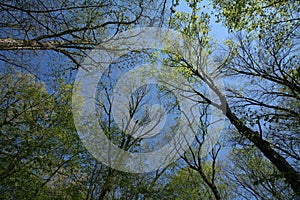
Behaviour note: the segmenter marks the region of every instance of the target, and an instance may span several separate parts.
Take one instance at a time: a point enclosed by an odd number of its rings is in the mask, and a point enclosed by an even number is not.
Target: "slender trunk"
[[[208,186],[212,191],[214,196],[216,200],[221,200],[221,196],[218,190],[218,189],[215,184],[213,180],[211,181],[209,181],[202,168],[201,166],[200,168],[196,169],[202,178],[203,180]]]
[[[109,167],[108,176],[106,178],[105,184],[104,184],[102,189],[101,191],[98,199],[100,200],[104,199],[107,194],[113,189],[113,184],[114,184],[112,180],[112,179],[114,175],[115,170],[114,170],[110,168]]]

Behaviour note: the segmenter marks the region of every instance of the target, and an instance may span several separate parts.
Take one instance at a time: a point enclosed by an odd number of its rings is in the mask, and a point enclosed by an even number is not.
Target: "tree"
[[[229,87],[228,96],[225,96],[214,82],[209,79],[204,69],[207,63],[194,60],[180,53],[171,57],[173,66],[180,68],[184,71],[188,71],[188,75],[205,84],[219,97],[218,101],[213,100],[203,93],[195,89],[196,94],[208,103],[220,109],[225,108],[224,114],[232,125],[239,133],[241,137],[246,139],[252,143],[264,154],[283,175],[287,183],[291,185],[295,193],[299,194],[299,184],[300,176],[298,171],[289,160],[292,157],[296,158],[291,161],[298,163],[298,155],[295,149],[299,148],[297,137],[289,137],[290,146],[290,150],[283,149],[278,151],[272,142],[280,143],[280,139],[272,140],[276,132],[280,131],[283,133],[276,136],[283,138],[289,128],[281,129],[278,125],[275,131],[272,122],[266,123],[266,125],[272,127],[272,132],[261,126],[261,118],[268,116],[275,116],[279,121],[288,123],[287,115],[294,121],[298,123],[298,112],[294,112],[293,108],[287,108],[281,105],[287,99],[292,102],[299,98],[298,88],[299,84],[297,79],[290,75],[291,71],[297,70],[297,36],[298,32],[294,27],[290,29],[284,29],[275,22],[271,20],[266,29],[261,23],[259,28],[254,26],[245,39],[238,39],[239,43],[229,42],[231,48],[227,56],[215,61],[210,64],[219,66],[220,72],[236,77],[239,76],[245,79],[241,81],[243,88],[243,94]],[[232,12],[228,12],[225,16],[225,22],[233,26],[238,21],[232,20],[239,17],[238,8],[244,9],[240,3],[232,4],[228,1],[226,5],[216,0],[218,6],[227,12],[227,6],[231,8]],[[286,2],[281,6],[277,7],[280,9],[291,6],[289,13],[292,17],[292,13],[297,7],[297,3],[290,3]],[[299,21],[296,17],[281,23],[287,23],[291,21],[298,26]],[[289,88],[293,95],[281,92],[283,87]],[[274,3],[275,7],[270,6],[263,8],[270,12],[278,6]],[[250,112],[254,105],[261,109],[265,114],[259,115],[259,109],[254,108],[250,114]],[[247,20],[239,21],[242,22],[257,23],[257,19]],[[240,24],[237,25],[242,31],[245,27]],[[274,97],[281,99],[277,102],[274,102]],[[290,154],[288,158],[285,156],[288,151]],[[261,30],[266,32],[268,34],[261,34]],[[254,81],[254,85],[246,81],[248,81]],[[191,34],[193,34],[193,29],[189,29]],[[253,87],[256,82],[259,87]],[[250,110],[244,110],[248,105]],[[292,130],[290,135],[295,135]],[[260,2],[256,4],[260,7]],[[279,14],[286,15],[286,13],[280,13]],[[197,52],[197,56],[202,54]],[[216,57],[212,53],[211,57]],[[264,101],[268,98],[268,102]]]
[[[112,110],[121,107],[113,95],[113,90],[116,86],[119,77],[132,69],[133,64],[139,64],[145,62],[147,55],[143,56],[139,53],[132,53],[121,57],[104,72],[103,76],[99,82],[99,91],[97,91],[96,100],[97,120],[106,136],[119,148],[129,152],[140,152],[147,151],[147,148],[153,148],[149,144],[150,139],[138,138],[132,136],[141,129],[142,129],[144,124],[149,124],[154,118],[147,112],[142,112],[145,108],[144,104],[149,104],[149,97],[152,86],[143,86],[139,87],[128,96],[123,96],[121,104],[127,105],[129,106],[122,110],[122,120],[119,124],[112,112]],[[140,174],[130,174],[113,169],[98,163],[95,166],[90,180],[90,184],[93,188],[90,196],[94,199],[134,199],[145,198],[160,190],[155,184],[156,182],[166,169],[164,169],[150,173]],[[128,124],[130,123],[134,124],[129,128]],[[152,99],[155,96],[152,90]],[[159,116],[156,120],[160,120]],[[85,122],[90,123],[90,121]]]
[[[222,149],[221,143],[219,142],[209,148],[205,143],[205,140],[209,140],[210,135],[208,129],[211,128],[213,122],[210,122],[209,118],[210,118],[208,106],[207,105],[203,105],[200,110],[201,110],[201,117],[199,125],[199,130],[195,132],[195,142],[181,157],[187,167],[182,169],[184,172],[186,169],[197,183],[201,183],[198,187],[197,193],[196,194],[200,195],[198,199],[232,199],[231,193],[229,190],[234,188],[227,187],[225,183],[225,177],[223,172],[222,165],[217,157]],[[199,191],[199,188],[207,188],[203,189],[210,192]],[[210,153],[207,155],[202,153],[206,151]],[[194,173],[198,173],[196,177]],[[206,194],[202,197],[202,193]],[[177,175],[180,176],[181,172]],[[210,149],[203,149],[208,148]],[[210,194],[207,196],[205,195]]]
[[[264,140],[268,140],[271,151],[262,151],[267,158],[275,165],[277,169],[283,173],[287,181],[292,187],[295,192],[299,194],[299,170],[297,166],[299,165],[299,153],[294,150],[299,148],[299,140],[297,136],[299,131],[299,113],[296,101],[299,101],[299,80],[295,74],[298,69],[298,46],[297,37],[300,35],[296,28],[299,27],[299,18],[298,16],[299,2],[294,1],[290,2],[260,2],[252,1],[234,5],[228,9],[228,4],[216,3],[223,9],[224,19],[228,26],[236,29],[249,31],[249,33],[245,32],[245,36],[241,35],[237,37],[237,42],[229,45],[233,56],[227,60],[225,70],[229,75],[243,79],[244,85],[251,84],[252,87],[245,87],[242,93],[231,91],[236,106],[248,107],[248,111],[239,111],[239,115],[243,117],[244,123],[249,123]],[[250,24],[249,29],[246,29],[246,23]],[[273,148],[273,156],[270,155]],[[241,19],[237,16],[242,14]],[[291,122],[295,125],[290,126]],[[251,20],[245,20],[247,18]]]
[[[36,1],[5,1],[0,3],[0,11],[2,19],[1,26],[0,50],[2,50],[1,60],[5,62],[19,66],[24,66],[25,59],[21,60],[14,60],[16,54],[20,54],[34,50],[44,50],[51,51],[53,55],[58,56],[62,54],[74,64],[73,68],[79,68],[81,58],[87,56],[86,51],[102,45],[111,38],[108,37],[117,33],[121,30],[125,30],[131,25],[140,23],[146,25],[156,23],[164,23],[161,20],[165,14],[165,1],[160,2],[144,1],[140,0],[128,2],[124,1],[112,1],[108,0],[104,1],[91,0],[83,1],[55,1],[43,2],[38,0]],[[151,10],[144,5],[149,5],[153,8],[159,7],[163,5],[162,9]]]
[[[74,128],[70,122],[71,111],[68,106],[70,95],[67,91],[70,90],[70,86],[64,84],[60,85],[58,94],[55,95],[47,93],[43,83],[35,81],[35,77],[29,74],[24,74],[15,71],[11,71],[1,75],[1,176],[1,195],[6,198],[21,198],[25,199],[38,198],[42,198],[56,191],[50,188],[60,182],[61,192],[65,190],[65,196],[79,195],[83,195],[82,191],[76,193],[76,188],[82,180],[75,178],[81,174],[65,178],[64,173],[72,173],[80,168],[78,161],[80,156],[79,153],[84,151],[75,134]],[[51,182],[51,186],[47,185]]]

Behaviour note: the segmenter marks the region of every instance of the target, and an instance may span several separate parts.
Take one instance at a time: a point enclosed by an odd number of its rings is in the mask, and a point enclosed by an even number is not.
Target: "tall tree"
[[[60,54],[64,55],[74,63],[76,68],[80,66],[81,57],[86,56],[86,50],[98,47],[104,43],[121,30],[127,29],[130,25],[139,24],[146,26],[155,24],[158,25],[164,23],[164,18],[167,13],[166,5],[166,1],[157,2],[140,0],[127,2],[128,1],[113,1],[109,0],[101,1],[96,0],[76,1],[51,1],[45,2],[38,0],[34,1],[5,1],[0,4],[1,21],[0,48],[2,61],[20,66],[24,65],[25,59],[21,60],[17,57],[12,55],[21,55],[29,50],[47,50],[53,52],[56,56]]]
[[[235,129],[237,129],[241,137],[246,139],[255,145],[277,169],[284,176],[287,183],[291,185],[295,193],[299,194],[300,190],[300,176],[297,166],[299,166],[298,154],[297,150],[299,146],[297,134],[299,129],[291,129],[287,127],[281,127],[273,121],[275,117],[277,122],[288,124],[292,121],[299,123],[299,115],[294,107],[289,107],[281,102],[294,102],[299,100],[299,82],[290,72],[298,70],[297,63],[299,50],[297,39],[299,35],[297,27],[299,26],[299,19],[294,17],[294,13],[299,7],[296,1],[270,4],[266,2],[250,1],[250,3],[236,1],[236,4],[229,1],[214,1],[224,13],[225,22],[230,24],[229,28],[236,28],[244,31],[245,37],[239,38],[237,43],[229,41],[230,50],[226,56],[219,60],[215,59],[212,63],[202,62],[204,58],[194,59],[183,54],[178,53],[171,58],[173,61],[173,67],[177,67],[186,72],[190,76],[207,85],[218,97],[217,101],[209,98],[206,94],[194,88],[194,92],[210,105],[223,110],[224,114]],[[240,82],[239,86],[243,87],[242,91],[235,83],[232,87],[228,86],[228,94],[223,94],[217,84],[212,81],[205,70],[210,65],[219,65],[219,72],[236,77],[241,77],[244,79],[235,79]],[[198,36],[195,32],[196,21],[191,16],[190,23],[182,30],[187,30],[190,36]],[[272,14],[274,9],[283,9],[287,12],[281,12],[274,18],[267,21],[268,25],[262,25],[265,15]],[[264,15],[257,15],[251,16],[252,12],[259,12],[255,8],[255,4],[258,9],[264,10]],[[253,26],[251,29],[247,30],[243,23],[257,24],[257,21],[259,26]],[[244,11],[243,16],[248,20],[237,20],[241,13],[240,10]],[[286,87],[293,94],[288,94],[281,89]],[[190,4],[192,8],[197,8],[196,2]],[[253,4],[254,11],[247,4]],[[282,142],[286,144],[283,145],[274,145]],[[200,55],[205,56],[197,51],[196,56]],[[203,40],[198,40],[202,43],[198,44],[203,46]],[[287,14],[290,18],[284,19]],[[288,142],[284,137],[289,137]],[[243,24],[235,25],[239,22]],[[270,116],[273,120],[268,120]],[[210,56],[215,57],[212,53]],[[266,4],[269,6],[261,6]],[[248,35],[247,31],[251,31]]]

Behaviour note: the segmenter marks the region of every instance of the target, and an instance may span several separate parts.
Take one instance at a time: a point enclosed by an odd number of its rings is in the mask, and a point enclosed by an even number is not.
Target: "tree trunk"
[[[226,112],[225,114],[231,122],[241,134],[254,143],[254,144],[274,165],[284,176],[286,181],[297,195],[300,195],[300,175],[283,157],[272,148],[270,143],[262,138],[258,132],[252,130],[243,123],[231,110],[227,104]]]
[[[8,38],[0,38],[0,50],[55,50],[72,48],[77,49],[90,49],[94,48],[91,46],[96,44],[91,42],[85,41],[74,40],[72,41],[66,41],[52,40],[46,41],[28,40],[24,40]]]

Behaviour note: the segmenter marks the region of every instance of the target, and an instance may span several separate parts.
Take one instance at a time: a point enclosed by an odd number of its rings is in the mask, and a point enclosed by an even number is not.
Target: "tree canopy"
[[[297,199],[300,195],[300,69],[299,44],[300,8],[299,1],[259,1],[255,0],[245,1],[196,0],[174,1],[135,0],[131,1],[65,0],[54,1],[28,0],[14,0],[0,2],[0,132],[0,194],[3,199],[287,199]],[[81,70],[86,70],[84,59],[91,59],[94,48],[108,51],[112,41],[120,39],[118,34],[141,27],[149,27],[171,29],[186,36],[183,41],[175,41],[166,49],[145,49],[130,51],[113,61],[100,77],[95,96],[95,108],[97,112],[97,122],[113,145],[125,152],[140,154],[157,150],[170,142],[176,133],[182,131],[182,140],[188,140],[188,132],[192,132],[194,141],[179,158],[164,168],[145,173],[128,173],[114,169],[97,160],[81,140],[81,136],[74,123],[72,101],[76,75]],[[117,99],[115,87],[144,78],[127,75],[147,63],[167,66],[167,72],[158,75],[174,82],[160,85],[154,82],[137,87],[128,98]],[[221,44],[212,35],[212,23],[220,23],[227,29],[226,38]],[[221,135],[215,145],[207,146],[212,128]],[[213,126],[219,122],[213,120],[216,109],[225,120],[225,127]],[[181,116],[191,116],[186,127],[180,127]],[[184,110],[184,106],[179,103],[183,101],[193,102],[192,110]],[[162,122],[164,123],[159,134],[155,132]],[[122,113],[122,104],[128,109],[128,113]],[[118,121],[115,113],[122,114],[123,118]],[[150,79],[151,71],[143,75]],[[84,125],[89,126],[92,121],[86,120]],[[144,136],[139,133],[144,130],[149,131]],[[128,94],[125,86],[122,94]],[[222,79],[223,88],[217,80]],[[121,53],[125,45],[120,44]],[[182,95],[176,97],[177,90]],[[195,120],[198,127],[192,125]]]

